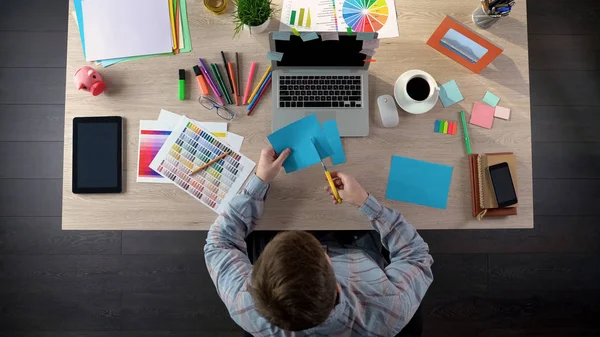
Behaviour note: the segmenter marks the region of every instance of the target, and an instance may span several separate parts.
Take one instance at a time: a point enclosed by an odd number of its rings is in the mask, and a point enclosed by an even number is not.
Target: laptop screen
[[[277,40],[273,41],[275,46],[275,51],[283,53],[283,57],[281,61],[276,61],[277,67],[353,67],[362,68],[369,64],[363,61],[369,57],[361,53],[363,40],[357,40],[355,35],[351,36],[340,34],[339,41],[322,41],[320,37],[314,40],[304,42],[299,36],[292,35],[289,41]]]

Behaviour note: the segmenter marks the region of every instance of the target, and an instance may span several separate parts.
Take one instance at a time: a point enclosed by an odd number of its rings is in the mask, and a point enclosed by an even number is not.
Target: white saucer
[[[409,97],[404,88],[406,88],[406,83],[412,78],[417,75],[424,75],[432,78],[430,75],[420,70],[411,70],[402,74],[395,83],[394,88],[394,96],[397,103],[403,110],[411,114],[422,114],[431,110],[436,104],[439,96],[436,92],[425,100],[420,102],[416,101]]]

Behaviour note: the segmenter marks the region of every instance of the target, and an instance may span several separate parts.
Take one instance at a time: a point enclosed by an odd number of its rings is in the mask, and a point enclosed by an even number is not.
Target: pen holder
[[[476,9],[472,12],[472,20],[475,25],[482,29],[486,29],[490,27],[496,23],[500,18],[492,17],[486,13],[485,8],[484,10],[483,5],[476,7]]]

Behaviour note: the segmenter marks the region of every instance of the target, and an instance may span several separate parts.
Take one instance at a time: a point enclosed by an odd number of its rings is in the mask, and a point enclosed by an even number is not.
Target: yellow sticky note
[[[444,121],[443,123],[444,123],[443,129],[443,133],[446,134],[448,133],[448,121]]]
[[[299,36],[300,36],[300,34],[298,30],[294,28],[291,28],[291,32],[292,31],[294,35]]]

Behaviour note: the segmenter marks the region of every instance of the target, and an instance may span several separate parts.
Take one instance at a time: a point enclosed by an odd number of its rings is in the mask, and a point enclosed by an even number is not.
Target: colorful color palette
[[[254,168],[255,163],[246,157],[234,151],[226,144],[222,142],[207,130],[203,129],[197,122],[191,120],[186,117],[182,117],[150,165],[150,168],[171,181],[180,188],[219,214],[227,204],[237,193]],[[195,174],[191,175],[192,171],[214,159],[225,152],[231,153],[227,156]]]
[[[142,120],[140,123],[139,142],[137,182],[168,183],[169,181],[161,176],[160,174],[149,167],[150,164],[165,142],[171,133],[171,130],[166,129],[157,121],[152,121]]]
[[[458,122],[454,121],[436,120],[434,123],[434,132],[439,133],[455,135],[457,130],[457,123]]]
[[[384,26],[388,18],[388,6],[385,0],[347,0],[343,3],[342,12],[343,18],[347,25],[355,32],[377,32]]]

